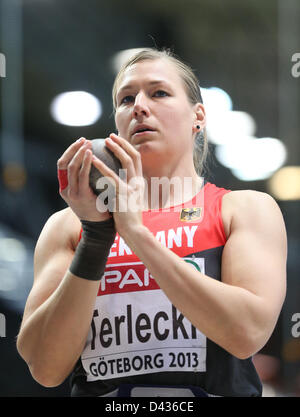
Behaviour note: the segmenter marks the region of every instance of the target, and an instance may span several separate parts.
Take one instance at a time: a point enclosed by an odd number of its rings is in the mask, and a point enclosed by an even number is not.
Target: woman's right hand
[[[92,146],[90,141],[84,138],[80,138],[79,140],[70,145],[57,162],[57,166],[60,185],[60,195],[79,218],[80,220],[97,221],[107,220],[110,216],[108,211],[102,213],[97,210],[96,203],[97,196],[93,192],[89,185],[89,176],[92,160]],[[60,180],[64,177],[65,181]]]

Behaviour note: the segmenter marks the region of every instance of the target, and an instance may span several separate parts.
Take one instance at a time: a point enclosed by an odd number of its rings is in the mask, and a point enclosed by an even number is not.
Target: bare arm
[[[262,193],[244,191],[231,193],[224,197],[224,212],[232,217],[230,235],[223,251],[222,264],[222,282],[216,280],[198,272],[169,250],[161,245],[146,227],[139,225],[127,230],[123,237],[127,243],[143,262],[173,304],[200,330],[209,338],[237,357],[244,359],[252,355],[264,346],[271,334],[277,321],[285,296],[286,240],[285,229],[279,208],[271,197]]]
[[[96,206],[96,198],[89,186],[89,174],[91,163],[90,142],[84,140],[74,143],[67,149],[58,161],[58,168],[67,170],[68,176],[68,185],[59,192],[71,208],[66,209],[53,215],[46,224],[37,243],[34,258],[34,283],[26,304],[22,323],[17,342],[18,351],[27,363],[34,378],[43,385],[48,386],[59,385],[70,373],[83,349],[92,318],[93,308],[99,285],[99,281],[83,279],[72,274],[68,269],[73,258],[81,226],[80,219],[95,221],[101,221],[108,218],[108,213],[98,213]]]
[[[197,271],[170,250],[162,245],[142,222],[141,210],[118,211],[113,214],[117,231],[144,264],[175,307],[197,328],[213,341],[235,356],[243,359],[251,356],[263,347],[269,338],[276,324],[286,294],[286,264],[287,252],[286,233],[282,215],[276,202],[268,194],[252,191],[237,191],[226,194],[223,198],[222,215],[228,238],[224,248],[222,257],[221,282]],[[106,144],[122,162],[122,166],[128,170],[128,178],[142,175],[141,157],[131,144],[119,136],[112,134]],[[120,198],[126,199],[135,191],[134,187],[120,179],[100,161],[94,158],[93,163],[103,174],[114,180]],[[137,190],[142,185],[136,185]]]
[[[71,228],[75,229],[79,237],[80,223],[75,215],[71,213],[69,208],[52,216],[46,224],[37,243],[34,258],[34,284],[27,301],[17,344],[18,351],[27,363],[34,378],[43,385],[48,386],[59,385],[70,373],[82,351],[87,335],[92,317],[94,303],[100,281],[90,281],[79,278],[71,274],[68,269],[74,254],[74,249],[70,232]]]
[[[269,195],[253,191],[237,191],[226,194],[223,198],[222,218],[226,226],[228,239],[222,254],[221,282],[197,271],[159,242],[142,222],[141,210],[115,211],[114,218],[117,231],[144,264],[172,303],[196,327],[210,339],[235,356],[243,359],[251,356],[263,347],[269,338],[278,319],[286,293],[286,268],[287,250],[286,233],[282,215],[277,204]],[[136,182],[134,187],[130,182],[131,178],[142,176],[141,156],[132,145],[119,136],[112,134],[106,144],[120,160],[128,173],[128,182],[126,183],[96,158],[92,161],[102,174],[111,178],[115,182],[118,197],[125,200],[139,189],[143,195],[143,187]]]

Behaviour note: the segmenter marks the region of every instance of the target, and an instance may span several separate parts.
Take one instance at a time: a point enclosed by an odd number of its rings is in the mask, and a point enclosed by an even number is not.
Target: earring
[[[201,128],[200,125],[197,125],[196,128],[198,130],[202,129]]]

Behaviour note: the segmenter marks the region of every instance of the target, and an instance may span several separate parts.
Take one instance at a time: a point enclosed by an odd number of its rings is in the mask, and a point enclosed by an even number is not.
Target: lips
[[[132,132],[132,136],[136,134],[140,134],[148,132],[152,132],[155,131],[151,126],[144,124],[140,124],[135,126]]]

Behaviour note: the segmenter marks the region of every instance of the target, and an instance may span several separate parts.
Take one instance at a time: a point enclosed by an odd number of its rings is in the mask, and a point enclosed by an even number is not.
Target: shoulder
[[[81,224],[79,219],[69,207],[54,213],[49,217],[44,226],[38,241],[38,245],[45,241],[52,243],[55,245],[66,245],[75,250],[78,241],[81,228]]]
[[[237,191],[232,191],[224,195],[223,200],[224,198],[224,205],[228,205],[229,208],[234,211],[236,210],[239,211],[242,209],[247,210],[248,208],[252,210],[256,208],[261,208],[265,206],[269,207],[271,206],[275,207],[279,207],[273,197],[266,193],[253,190],[239,190]]]
[[[70,208],[66,208],[51,215],[46,222],[37,241],[34,253],[34,275],[33,286],[29,295],[26,305],[23,318],[27,317],[51,295],[61,282],[74,254],[74,247],[76,236],[79,237],[80,226],[80,222],[76,215],[72,212]]]
[[[283,224],[283,218],[279,206],[273,197],[266,193],[252,190],[240,190],[238,191],[231,191],[223,196],[222,209],[222,214],[225,230],[227,230],[227,234],[228,236],[234,227],[251,226],[259,225],[262,226],[265,222],[274,224],[274,222]]]

